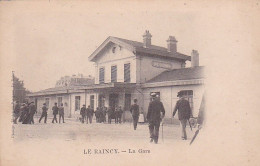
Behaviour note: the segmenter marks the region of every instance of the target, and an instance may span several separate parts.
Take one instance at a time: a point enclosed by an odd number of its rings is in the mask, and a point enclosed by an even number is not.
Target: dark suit
[[[165,110],[163,105],[162,102],[161,102],[157,100],[154,100],[149,103],[149,104],[147,116],[147,119],[149,123],[150,138],[154,140],[156,144],[158,142],[159,132],[160,123],[163,116],[164,118],[165,114]]]
[[[183,98],[181,98],[181,99],[177,101],[176,105],[173,112],[173,117],[176,113],[178,109],[178,117],[181,123],[182,129],[182,138],[186,140],[187,139],[186,128],[187,119],[188,121],[191,115],[191,110],[190,106],[189,101],[188,101]]]
[[[53,124],[55,120],[57,124],[58,123],[57,118],[58,117],[56,117],[58,113],[58,109],[57,105],[56,105],[52,107],[54,117],[53,118],[52,122]]]
[[[39,124],[40,123],[42,118],[44,117],[45,119],[44,118],[44,123],[48,122],[47,121],[47,112],[48,108],[45,106],[43,106],[42,109],[42,114],[39,120]]]
[[[136,130],[138,121],[139,119],[139,114],[140,116],[139,109],[139,105],[135,104],[131,105],[130,111],[132,115],[133,119],[134,130]]]
[[[34,125],[34,121],[33,117],[34,119],[34,115],[36,112],[36,107],[33,103],[29,105],[29,115],[30,117],[29,124],[33,123]]]
[[[94,111],[90,108],[87,108],[86,111],[87,119],[86,120],[88,125],[88,121],[91,125],[92,121],[92,117],[93,113],[92,111]]]
[[[65,107],[61,106],[58,108],[59,116],[59,124],[62,117],[63,123],[65,123],[64,120],[64,108]]]
[[[80,113],[80,114],[82,117],[82,123],[84,123],[84,121],[86,114],[86,109],[87,111],[86,107],[82,107]]]

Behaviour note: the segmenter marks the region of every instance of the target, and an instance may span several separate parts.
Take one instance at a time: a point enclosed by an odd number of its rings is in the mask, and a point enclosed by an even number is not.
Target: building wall
[[[160,92],[160,97],[161,101],[163,104],[166,112],[165,117],[167,118],[171,118],[172,116],[173,110],[175,106],[175,105],[179,98],[177,96],[178,92],[182,90],[193,90],[193,106],[194,104],[193,116],[196,117],[198,116],[199,109],[202,98],[202,97],[204,90],[204,86],[202,85],[188,85],[186,86],[179,86],[163,87],[147,88],[143,90],[144,97],[143,101],[145,114],[147,114],[149,104],[150,100],[150,93],[153,92]],[[177,114],[174,118],[176,119],[178,118]]]
[[[181,66],[183,62],[173,60],[158,58],[154,57],[142,56],[138,56],[136,63],[137,81],[139,83],[143,83],[153,78],[163,72],[167,70],[177,69],[181,68]]]
[[[105,69],[105,83],[107,83],[111,82],[111,66],[116,65],[117,65],[117,82],[124,82],[124,64],[126,63],[130,63],[130,70],[131,83],[136,83],[136,58],[133,52],[130,51],[126,49],[115,44],[111,44],[106,50],[102,52],[102,56],[96,61],[95,68],[95,84],[99,84],[99,68],[104,67]],[[115,53],[113,53],[113,49],[114,47],[116,48],[115,51]]]
[[[37,99],[37,114],[35,114],[40,116],[42,112],[42,109],[43,103],[46,103],[46,98],[49,98],[49,105],[48,109],[47,113],[48,111],[48,116],[52,116],[53,114],[52,107],[53,107],[55,102],[59,103],[58,102],[58,97],[62,97],[62,102],[64,106],[64,109],[65,117],[69,117],[70,113],[70,108],[69,95],[67,94],[60,94],[62,95],[56,94],[58,95],[48,95],[44,96],[30,97],[30,102],[33,101],[35,102],[35,99]]]

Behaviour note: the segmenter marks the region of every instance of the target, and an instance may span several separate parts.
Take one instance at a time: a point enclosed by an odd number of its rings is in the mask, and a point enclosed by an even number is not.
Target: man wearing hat
[[[39,120],[39,124],[44,116],[45,119],[44,120],[44,123],[47,123],[47,112],[48,108],[46,107],[46,103],[43,103],[42,112],[41,116]]]
[[[84,104],[80,111],[80,116],[81,114],[82,118],[81,120],[83,124],[84,122],[84,120],[86,116],[86,110],[87,112],[86,107],[86,105]]]
[[[158,143],[159,131],[160,123],[163,118],[164,118],[165,114],[165,110],[162,102],[159,101],[159,96],[155,94],[157,93],[152,93],[151,96],[152,96],[152,100],[149,104],[147,116],[147,119],[149,123],[150,138],[151,138],[150,142],[154,142],[156,144]]]
[[[34,104],[34,102],[31,102],[29,106],[29,116],[30,116],[29,120],[29,124],[34,124],[34,114],[37,112],[36,107]]]
[[[186,128],[186,124],[189,119],[191,115],[191,110],[190,106],[189,101],[186,100],[184,95],[180,92],[179,92],[177,96],[178,97],[180,98],[177,102],[173,111],[173,117],[174,117],[178,109],[178,118],[180,121],[181,126],[182,130],[182,138],[183,140],[187,140]]]
[[[57,119],[56,115],[57,117],[58,111],[58,107],[56,101],[55,104],[52,108],[54,117],[53,118],[52,122],[53,124],[55,120],[57,124],[58,123]]]
[[[138,121],[139,119],[139,114],[140,116],[139,109],[139,105],[137,103],[137,99],[134,99],[134,103],[135,104],[131,105],[130,111],[132,115],[133,119],[134,130],[136,130]]]

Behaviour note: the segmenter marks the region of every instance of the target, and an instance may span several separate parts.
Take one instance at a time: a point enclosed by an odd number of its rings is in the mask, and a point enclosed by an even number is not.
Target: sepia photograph
[[[226,2],[184,1],[73,1],[53,1],[0,1],[1,77],[2,110],[1,115],[1,156],[0,165],[35,165],[146,165],[222,165],[244,165],[253,166],[258,165],[260,154],[256,149],[260,144],[259,125],[257,121],[260,115],[258,109],[259,89],[257,85],[260,61],[257,55],[257,37],[259,33],[256,27],[260,23],[252,21],[260,16],[259,1],[230,1]]]

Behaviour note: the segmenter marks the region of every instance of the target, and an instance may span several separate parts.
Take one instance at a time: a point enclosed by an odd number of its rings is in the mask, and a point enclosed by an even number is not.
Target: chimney
[[[191,67],[195,67],[199,66],[199,54],[197,50],[192,50],[191,57]]]
[[[148,30],[146,30],[143,36],[143,46],[146,48],[150,46],[151,46],[151,39],[152,35],[150,34]]]
[[[177,51],[177,42],[179,41],[176,40],[174,36],[169,36],[168,41],[167,39],[167,44],[168,52],[176,53]]]

